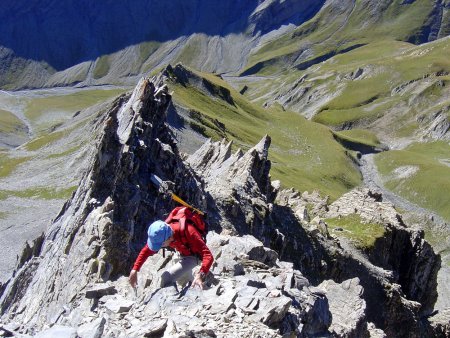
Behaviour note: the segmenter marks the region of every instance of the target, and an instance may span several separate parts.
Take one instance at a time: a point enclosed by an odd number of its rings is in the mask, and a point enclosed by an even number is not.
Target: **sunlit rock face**
[[[20,256],[12,278],[0,286],[0,328],[7,335],[40,333],[44,336],[59,334],[84,336],[89,332],[114,336],[124,332],[126,336],[153,335],[182,336],[197,335],[220,337],[238,331],[249,337],[255,334],[268,337],[293,336],[364,336],[419,337],[425,333],[446,332],[445,312],[425,323],[419,319],[432,305],[434,298],[426,299],[435,289],[433,272],[439,258],[423,239],[423,234],[404,231],[393,240],[403,226],[390,205],[379,204],[382,197],[365,191],[355,191],[330,205],[315,195],[280,189],[279,182],[271,182],[269,152],[271,138],[265,135],[258,144],[246,151],[232,151],[230,143],[209,141],[190,157],[181,154],[166,122],[166,112],[172,98],[164,82],[168,71],[163,71],[156,79],[141,79],[132,94],[119,97],[98,123],[101,130],[94,142],[96,151],[91,153],[86,170],[75,193],[66,203],[45,234],[28,245]],[[215,258],[205,291],[175,288],[158,288],[161,271],[174,262],[172,254],[153,256],[141,271],[138,292],[134,293],[127,283],[127,277],[137,253],[146,242],[146,231],[149,221],[162,218],[176,205],[169,192],[175,193],[207,213],[210,230],[207,241]],[[369,257],[348,243],[340,242],[330,234],[324,221],[327,213],[345,213],[350,203],[365,217],[376,217],[394,228],[381,245],[404,260],[392,262],[393,256]],[[158,175],[163,182],[159,188],[151,184],[152,173]],[[308,212],[318,214],[310,222]]]

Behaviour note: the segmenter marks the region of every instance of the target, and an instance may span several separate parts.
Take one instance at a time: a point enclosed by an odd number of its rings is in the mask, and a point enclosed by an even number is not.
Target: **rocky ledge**
[[[21,256],[12,278],[0,288],[0,334],[12,336],[70,337],[130,337],[137,336],[160,337],[315,337],[417,337],[424,336],[449,337],[448,312],[431,313],[435,298],[436,271],[439,267],[439,258],[423,239],[423,233],[412,231],[388,210],[376,209],[389,234],[371,251],[362,251],[330,234],[326,221],[329,213],[344,213],[346,209],[315,195],[280,189],[280,182],[271,182],[268,154],[271,139],[266,135],[257,146],[245,152],[239,150],[233,153],[231,143],[208,141],[193,155],[185,161],[166,123],[166,111],[171,99],[164,82],[167,72],[152,80],[142,79],[131,96],[118,97],[102,122],[103,132],[95,141],[98,151],[92,158],[79,187],[43,236],[29,245]],[[148,222],[165,216],[175,205],[168,192],[173,192],[207,212],[210,229],[207,240],[216,260],[204,291],[180,285],[163,289],[157,288],[159,275],[176,257],[155,255],[142,268],[137,294],[128,286],[126,277],[139,250],[145,242]],[[351,209],[361,214],[372,213],[380,198],[363,191],[342,197],[364,207]],[[151,173],[162,177],[164,189],[156,189],[150,182]]]

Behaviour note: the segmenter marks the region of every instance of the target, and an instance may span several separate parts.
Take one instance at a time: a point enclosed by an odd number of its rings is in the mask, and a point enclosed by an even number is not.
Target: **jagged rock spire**
[[[43,241],[39,241],[39,248],[32,248],[33,255],[27,255],[6,286],[2,286],[3,294],[0,300],[1,314],[15,318],[25,324],[39,328],[46,323],[42,318],[57,320],[65,306],[80,297],[87,285],[96,281],[108,280],[114,276],[128,273],[136,252],[144,242],[148,222],[161,217],[173,206],[173,201],[150,185],[150,174],[155,173],[163,179],[178,184],[174,189],[180,189],[194,201],[203,196],[200,186],[194,175],[183,163],[165,122],[165,115],[170,96],[166,86],[157,86],[147,79],[141,79],[131,96],[125,96],[116,100],[109,112],[99,121],[102,131],[96,142],[89,167],[72,199],[67,202],[47,232]]]
[[[166,337],[191,333],[177,332],[177,328],[191,329],[191,324],[201,328],[193,334],[201,335],[211,333],[196,316],[209,316],[213,327],[220,335],[231,328],[240,334],[244,324],[246,332],[276,337],[286,333],[307,336],[333,334],[337,336],[369,336],[374,323],[390,336],[417,336],[421,331],[419,319],[420,303],[406,299],[405,294],[421,301],[425,293],[414,285],[425,283],[427,266],[434,262],[434,253],[423,245],[423,233],[413,237],[406,231],[396,231],[382,243],[382,252],[389,253],[395,249],[401,261],[390,260],[391,256],[379,257],[392,267],[408,269],[405,274],[387,270],[375,265],[376,259],[340,246],[336,238],[330,238],[323,221],[324,231],[318,231],[297,216],[292,207],[295,197],[291,192],[281,205],[273,200],[273,189],[270,182],[268,152],[271,137],[265,136],[258,145],[245,152],[232,153],[230,142],[208,142],[189,160],[190,166],[183,162],[165,123],[165,115],[170,96],[166,87],[162,86],[164,72],[155,84],[143,79],[131,96],[120,97],[99,122],[102,132],[96,141],[90,165],[75,194],[66,204],[42,239],[38,240],[24,252],[13,278],[5,285],[0,285],[0,329],[4,322],[15,321],[21,333],[32,334],[49,326],[55,331],[66,325],[65,332],[105,332],[109,336],[120,336],[125,328],[128,337],[166,333]],[[224,230],[216,242],[210,237],[216,261],[213,270],[217,276],[214,287],[209,292],[212,303],[194,292],[181,300],[174,287],[155,294],[146,287],[153,283],[146,276],[139,282],[147,297],[132,297],[126,278],[137,252],[145,242],[148,222],[161,217],[174,206],[167,194],[150,186],[150,173],[156,174],[167,182],[166,186],[208,212],[208,222],[213,229]],[[328,309],[328,296],[331,311],[340,311],[340,306],[349,306],[341,313],[353,313],[356,305],[359,311],[350,326],[332,322],[332,332],[327,332],[331,320]],[[328,294],[309,286],[331,278],[342,284],[321,284]],[[158,263],[148,265],[149,269],[165,267],[170,258],[157,256]],[[238,238],[229,234],[254,234],[261,242],[250,236]],[[168,308],[175,320],[161,318]],[[276,325],[278,332],[262,325]],[[448,332],[448,325],[438,328]]]
[[[195,170],[201,173],[205,181],[211,182],[215,182],[216,185],[220,185],[232,187],[245,186],[249,187],[255,183],[260,190],[261,194],[266,196],[270,191],[270,177],[269,173],[271,165],[268,159],[268,154],[271,138],[266,134],[257,145],[243,154],[239,149],[233,156],[231,152],[232,142],[223,141],[219,142],[212,142],[210,140],[202,146],[199,150],[189,157],[188,162]]]
[[[224,140],[217,142],[208,141],[196,152],[188,158],[188,162],[197,173],[202,176],[206,184],[205,188],[220,211],[215,218],[221,220],[222,226],[240,231],[260,232],[268,214],[273,191],[270,181],[269,173],[271,164],[268,158],[268,152],[271,139],[266,134],[256,146],[244,153],[239,149],[232,155],[232,143]],[[232,214],[232,223],[226,222]],[[214,212],[212,218],[214,221]]]
[[[232,141],[228,142],[224,139],[220,142],[212,142],[210,138],[204,145],[188,158],[188,163],[194,168],[198,171],[202,172],[202,175],[206,178],[214,178],[222,174],[222,168],[227,166],[222,165],[231,157],[232,145]],[[236,153],[234,160],[237,160],[241,155]]]

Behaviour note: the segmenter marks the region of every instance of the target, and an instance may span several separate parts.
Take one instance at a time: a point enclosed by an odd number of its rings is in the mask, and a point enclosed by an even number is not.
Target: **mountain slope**
[[[207,137],[219,140],[225,137],[234,143],[235,149],[240,148],[246,150],[266,134],[270,135],[272,139],[272,146],[271,159],[273,163],[273,178],[281,180],[284,187],[294,187],[302,191],[308,191],[319,190],[322,194],[330,196],[333,200],[350,189],[360,184],[361,177],[351,156],[335,139],[329,129],[316,123],[310,122],[297,114],[274,107],[265,109],[251,103],[222,79],[214,75],[196,72],[185,68],[181,64],[173,68],[169,67],[167,71],[169,78],[168,84],[173,93],[175,105],[183,116],[186,125]]]
[[[368,143],[368,137],[375,137],[373,145],[381,150],[394,149],[402,149],[411,144],[424,142],[445,141],[450,139],[449,83],[450,65],[447,56],[450,52],[449,37],[418,46],[396,41],[385,41],[368,44],[303,70],[293,70],[280,74],[275,78],[270,77],[255,79],[251,77],[239,79],[239,86],[248,85],[246,96],[253,101],[266,105],[279,104],[319,123],[329,126],[336,131],[340,140],[345,132],[344,143],[351,149],[356,149],[355,145]],[[450,187],[445,179],[449,174],[447,161],[450,148],[443,142],[441,154],[436,165],[418,175],[413,175],[408,178],[408,192],[404,189],[393,189],[408,200],[412,196],[422,196],[412,198],[421,206],[431,208],[442,215],[449,222],[447,207],[438,207],[450,204],[446,192]],[[404,161],[397,162],[398,157],[388,153],[378,154],[377,158],[391,158],[391,171],[404,166]],[[426,189],[434,184],[435,177],[445,177],[440,189]],[[425,156],[435,146],[415,146],[422,150]],[[380,169],[382,173],[387,174],[388,170],[384,164]],[[414,165],[414,156],[407,161],[410,165]],[[386,175],[386,181],[394,179]],[[381,160],[376,163],[387,163]],[[368,148],[368,152],[376,151]],[[417,163],[417,169],[422,165]]]
[[[318,11],[322,2],[311,1],[301,2],[291,0],[285,1],[212,1],[132,1],[122,2],[100,1],[94,2],[85,0],[60,2],[52,1],[17,2],[8,0],[3,3],[0,9],[0,45],[2,49],[1,60],[4,65],[0,85],[4,87],[17,87],[27,85],[37,85],[35,74],[26,76],[17,63],[31,62],[29,67],[35,67],[48,79],[40,82],[42,86],[48,80],[48,85],[63,84],[71,84],[88,79],[93,81],[111,71],[111,77],[102,81],[116,81],[123,77],[144,72],[149,67],[145,64],[151,54],[153,66],[170,61],[185,44],[189,42],[190,37],[205,35],[212,42],[216,41],[223,46],[218,52],[228,53],[229,57],[225,60],[216,60],[206,65],[208,70],[233,69],[237,64],[226,64],[241,53],[234,47],[237,42],[254,44],[253,39],[261,34],[270,33],[284,25],[297,25],[308,19]],[[63,73],[71,79],[64,81],[54,73],[71,68]],[[111,70],[105,64],[104,55],[111,55]],[[19,81],[17,74],[27,78]],[[220,56],[212,51],[210,57]],[[92,74],[94,67],[98,71]],[[99,73],[98,68],[104,68]]]
[[[36,1],[27,2],[7,0],[0,9],[0,87],[11,89],[59,85],[129,83],[131,76],[136,84],[137,77],[155,68],[180,61],[197,69],[210,72],[241,72],[254,73],[275,65],[278,69],[293,65],[301,68],[357,46],[385,37],[420,43],[445,36],[449,30],[446,21],[449,3],[439,0],[395,1],[391,4],[372,0],[358,1],[351,0],[305,1],[286,0],[242,1],[145,1],[111,2],[103,1]]]
[[[329,206],[318,199],[311,213],[318,218],[310,222],[304,219],[301,210],[312,196],[301,195],[291,189],[282,191],[271,184],[269,173],[272,166],[268,156],[271,139],[267,136],[245,153],[232,154],[228,146],[219,142],[206,144],[187,161],[183,160],[165,121],[165,112],[170,103],[170,95],[161,75],[152,82],[143,78],[130,97],[120,97],[94,125],[99,134],[93,145],[94,151],[87,156],[86,169],[76,191],[63,207],[47,231],[21,254],[13,277],[0,287],[0,328],[9,335],[36,334],[99,335],[124,335],[128,337],[165,334],[177,337],[202,335],[225,337],[231,334],[253,336],[255,332],[269,337],[292,336],[369,336],[375,334],[393,337],[436,335],[449,328],[444,318],[436,318],[431,312],[436,299],[436,272],[439,267],[439,258],[423,238],[423,232],[408,229],[392,205],[381,201],[382,197],[369,191],[356,190]],[[208,277],[206,291],[193,290],[188,286],[180,291],[174,286],[158,288],[159,270],[170,264],[171,256],[154,256],[141,276],[138,295],[129,288],[126,277],[139,250],[146,241],[149,220],[163,217],[175,204],[168,193],[150,184],[152,172],[162,178],[166,187],[207,212],[210,229],[208,244],[215,254],[214,274]],[[378,238],[373,248],[360,249],[330,234],[323,218],[339,218],[354,214],[377,223],[387,235]]]
[[[344,1],[327,1],[318,14],[313,18],[293,31],[273,41],[269,41],[250,55],[248,64],[243,72],[244,75],[259,73],[270,73],[271,69],[284,69],[292,67],[303,69],[326,60],[338,54],[344,53],[365,44],[382,40],[399,40],[420,44],[444,37],[447,23],[443,17],[447,10],[449,5],[439,0],[433,1],[428,0],[408,1],[375,1],[367,0],[361,1],[348,0]]]

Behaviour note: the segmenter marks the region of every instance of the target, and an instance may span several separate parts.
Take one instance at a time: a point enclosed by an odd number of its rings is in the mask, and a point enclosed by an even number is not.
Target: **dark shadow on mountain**
[[[324,54],[309,60],[304,61],[295,66],[296,69],[300,70],[304,70],[312,66],[313,65],[323,62],[335,56],[340,54],[344,54],[358,48],[365,46],[365,44],[356,44],[341,50],[335,50]]]
[[[356,44],[341,50],[335,50],[313,58],[305,61],[302,61],[294,67],[299,70],[304,70],[314,65],[325,61],[337,55],[346,53],[355,49],[361,47],[365,46],[365,44]],[[264,68],[270,66],[278,61],[275,59],[271,59],[263,61],[257,63],[240,74],[240,76],[245,76],[257,74],[259,72]]]
[[[243,33],[252,35],[263,34],[287,24],[299,25],[314,16],[322,7],[324,0],[316,1],[310,0],[301,2],[294,0],[276,1],[258,6],[259,1],[255,0],[242,1],[238,0],[221,1],[215,0],[175,0],[167,1],[145,0],[126,0],[122,1],[102,0],[66,0],[62,1],[46,0],[3,0],[0,9],[0,45],[12,49],[16,56],[39,61],[44,61],[58,71],[65,69],[84,61],[94,60],[100,56],[112,53],[146,41],[165,42],[196,33],[201,33],[211,36],[225,36],[232,33]]]

